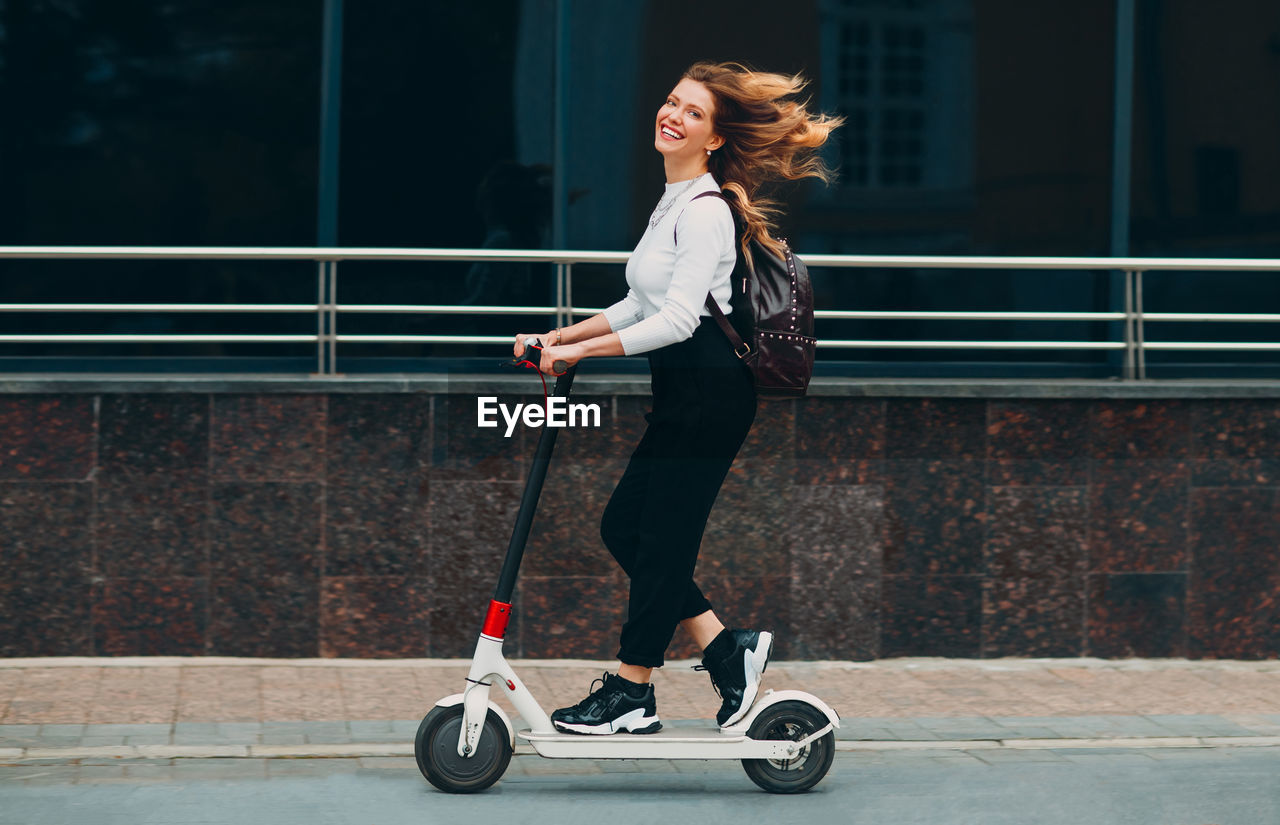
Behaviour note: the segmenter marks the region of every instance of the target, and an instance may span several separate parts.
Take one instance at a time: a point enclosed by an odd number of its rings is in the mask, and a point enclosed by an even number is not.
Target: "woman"
[[[806,84],[802,78],[750,71],[738,64],[697,63],[687,70],[656,113],[653,144],[664,160],[667,188],[626,268],[628,296],[588,320],[543,334],[516,336],[515,355],[523,354],[525,337],[538,337],[545,345],[539,367],[548,374],[555,360],[573,364],[586,357],[649,354],[654,404],[645,432],[605,510],[601,526],[602,540],[630,578],[628,614],[622,629],[617,676],[605,672],[600,688],[576,705],[552,713],[557,729],[581,734],[652,733],[661,728],[650,674],[659,666],[677,625],[684,627],[703,651],[703,664],[723,702],[716,719],[723,728],[741,720],[753,702],[774,641],[770,632],[726,629],[692,579],[700,541],[718,491],[753,422],[757,405],[752,379],[704,305],[709,293],[728,316],[737,252],[734,215],[724,197],[696,197],[723,189],[743,226],[740,245],[755,238],[774,250],[781,247],[769,237],[772,204],[756,196],[760,186],[774,179],[830,178],[813,150],[822,145],[840,120],[810,113],[792,98]]]

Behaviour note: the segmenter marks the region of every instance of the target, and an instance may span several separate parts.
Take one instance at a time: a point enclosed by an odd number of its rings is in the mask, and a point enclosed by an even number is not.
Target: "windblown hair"
[[[683,76],[703,84],[713,96],[712,128],[726,142],[708,158],[708,169],[725,192],[736,201],[735,211],[745,226],[741,241],[744,254],[749,258],[748,243],[754,239],[779,256],[783,245],[772,237],[774,219],[781,210],[776,202],[760,195],[761,186],[778,181],[817,178],[829,183],[834,176],[815,151],[826,142],[831,132],[843,123],[843,118],[809,112],[806,101],[792,99],[809,84],[803,76],[756,72],[738,63],[698,62],[688,68]]]

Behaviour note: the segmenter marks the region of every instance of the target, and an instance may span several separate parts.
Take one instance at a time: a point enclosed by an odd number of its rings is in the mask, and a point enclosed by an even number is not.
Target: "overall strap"
[[[713,298],[709,291],[705,303],[712,316],[729,340],[739,358],[743,358],[750,354],[750,346],[744,342]],[[694,196],[689,202],[705,197],[717,197],[729,204],[728,199],[719,191],[707,191]],[[673,242],[678,243],[678,236],[673,225]]]

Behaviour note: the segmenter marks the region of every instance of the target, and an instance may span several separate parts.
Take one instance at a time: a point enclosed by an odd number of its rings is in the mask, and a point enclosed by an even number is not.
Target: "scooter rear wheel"
[[[457,749],[464,708],[460,704],[447,707],[434,707],[422,721],[415,737],[415,758],[422,775],[435,787],[448,793],[472,793],[481,791],[491,786],[503,775],[510,762],[512,751],[506,727],[492,708],[488,711],[475,754],[464,758],[458,754]]]
[[[833,730],[806,745],[794,758],[786,760],[742,759],[743,767],[749,778],[763,790],[773,793],[797,793],[809,790],[824,777],[832,765],[835,750]],[[748,732],[748,738],[758,740],[789,740],[798,741],[826,726],[829,721],[826,715],[809,704],[798,701],[785,701],[768,707],[754,720]]]

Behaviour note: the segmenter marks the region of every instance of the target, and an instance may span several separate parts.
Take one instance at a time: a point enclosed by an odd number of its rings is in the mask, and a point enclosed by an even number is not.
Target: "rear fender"
[[[835,729],[840,727],[839,715],[832,708],[819,698],[804,691],[792,690],[769,690],[758,699],[744,718],[731,727],[721,729],[722,733],[729,735],[746,735],[756,718],[769,707],[780,702],[796,701],[808,704],[822,713],[829,719]]]

